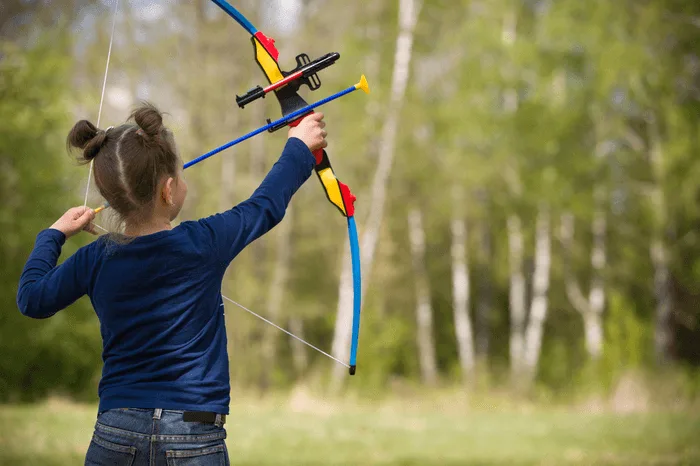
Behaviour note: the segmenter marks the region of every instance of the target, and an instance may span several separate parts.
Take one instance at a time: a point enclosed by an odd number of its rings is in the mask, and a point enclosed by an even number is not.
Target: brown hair
[[[94,178],[99,191],[123,221],[129,220],[136,221],[149,217],[155,205],[158,185],[163,176],[176,176],[182,164],[178,155],[173,135],[163,124],[162,115],[156,107],[148,103],[144,103],[133,111],[126,124],[104,130],[99,129],[87,120],[78,121],[67,136],[67,147],[82,149],[82,154],[77,158],[80,163],[93,162]],[[128,124],[131,119],[136,124]]]

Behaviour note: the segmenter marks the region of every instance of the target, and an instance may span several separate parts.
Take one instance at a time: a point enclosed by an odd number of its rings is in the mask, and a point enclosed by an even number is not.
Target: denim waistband
[[[140,408],[118,408],[102,412],[97,416],[96,430],[126,437],[139,438],[146,437],[162,441],[191,442],[202,442],[226,438],[226,432],[222,425],[183,421],[183,410],[148,409]]]

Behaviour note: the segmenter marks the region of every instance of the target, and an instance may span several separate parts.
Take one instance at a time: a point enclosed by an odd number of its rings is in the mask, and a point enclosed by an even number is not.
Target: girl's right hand
[[[323,113],[318,112],[309,115],[302,120],[297,126],[289,129],[288,138],[296,137],[305,143],[313,154],[317,150],[327,148],[327,143],[326,139],[327,133],[323,128],[327,125],[323,120],[324,116]]]
[[[70,209],[50,227],[62,232],[68,238],[83,230],[93,234],[97,234],[91,223],[95,216],[95,212],[88,207],[75,207]]]

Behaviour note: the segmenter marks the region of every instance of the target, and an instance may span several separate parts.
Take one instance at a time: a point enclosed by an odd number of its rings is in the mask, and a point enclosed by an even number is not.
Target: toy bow
[[[302,53],[296,57],[297,67],[288,72],[282,71],[278,63],[279,54],[274,40],[255,28],[247,18],[225,0],[211,0],[251,34],[255,60],[263,72],[269,84],[265,87],[257,86],[241,96],[236,97],[237,104],[243,109],[246,105],[273,92],[279,102],[283,118],[272,123],[268,118],[268,124],[264,128],[271,132],[286,126],[296,126],[304,116],[314,112],[307,103],[298,93],[300,86],[305,85],[312,91],[317,89],[322,85],[317,72],[335,63],[340,58],[338,53],[329,53],[312,61],[307,54]],[[360,321],[361,299],[361,274],[359,244],[354,214],[354,203],[356,199],[347,185],[337,179],[325,150],[319,149],[314,154],[316,161],[315,171],[328,199],[347,220],[353,279],[353,317],[349,367],[350,376],[355,374]],[[368,92],[367,85],[363,75],[361,82],[349,90],[361,88]],[[296,118],[291,121],[285,117]]]

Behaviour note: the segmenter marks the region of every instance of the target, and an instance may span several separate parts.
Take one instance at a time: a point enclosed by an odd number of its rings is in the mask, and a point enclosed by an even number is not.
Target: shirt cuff
[[[300,139],[296,137],[290,137],[287,142],[286,146],[295,151],[295,153],[304,154],[307,159],[310,159],[315,167],[316,162],[316,158],[305,143]],[[306,162],[308,160],[303,160]]]
[[[64,233],[56,229],[52,228],[47,228],[49,229],[42,230],[37,236],[36,242],[38,243],[42,240],[46,239],[47,240],[54,240],[60,247],[66,242],[66,237]]]

